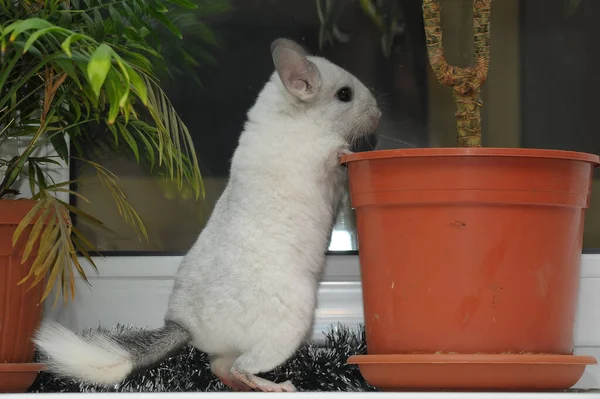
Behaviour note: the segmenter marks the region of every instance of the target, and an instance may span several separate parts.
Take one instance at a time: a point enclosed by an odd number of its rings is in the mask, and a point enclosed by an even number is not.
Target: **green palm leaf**
[[[176,183],[180,190],[191,185],[197,198],[204,195],[204,188],[191,135],[159,83],[158,73],[185,64],[196,68],[200,63],[176,43],[181,33],[192,38],[195,53],[208,60],[208,51],[201,45],[215,47],[216,35],[200,19],[228,11],[227,0],[180,0],[143,2],[136,0],[101,2],[51,0],[47,1],[23,0],[0,8],[0,144],[15,138],[25,139],[25,149],[0,161],[0,199],[19,194],[15,186],[19,177],[27,178],[36,205],[20,222],[13,236],[13,245],[24,236],[26,240],[22,261],[31,263],[30,273],[21,281],[35,285],[45,281],[44,301],[54,288],[66,298],[73,298],[76,274],[88,281],[81,259],[87,260],[93,269],[97,269],[90,254],[95,250],[93,243],[73,225],[71,218],[76,216],[87,223],[107,228],[99,219],[57,198],[57,194],[67,194],[88,201],[70,187],[73,182],[54,182],[44,165],[77,161],[89,164],[104,188],[109,192],[121,216],[139,235],[140,239],[149,239],[142,220],[119,185],[118,177],[103,166],[82,156],[84,144],[91,139],[107,143],[132,155],[138,163],[146,162],[152,171],[157,171]],[[58,157],[40,157],[37,151],[52,146]],[[69,142],[77,152],[77,156],[69,151]],[[168,45],[162,46],[160,40],[167,40]],[[107,132],[96,137],[98,130]]]

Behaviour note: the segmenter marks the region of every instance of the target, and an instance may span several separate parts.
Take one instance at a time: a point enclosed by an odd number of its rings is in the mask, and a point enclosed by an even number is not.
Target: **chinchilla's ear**
[[[308,54],[301,46],[287,39],[276,39],[271,46],[271,50],[274,64],[277,72],[283,84],[288,91],[302,101],[309,102],[315,98],[321,86],[321,77],[315,64],[311,62],[307,59]]]
[[[291,40],[283,38],[279,38],[279,39],[274,40],[271,45],[271,52],[273,53],[274,52],[276,47],[283,46],[281,47],[286,47],[297,52],[298,53],[303,56],[306,57],[310,55],[302,46],[295,42]]]

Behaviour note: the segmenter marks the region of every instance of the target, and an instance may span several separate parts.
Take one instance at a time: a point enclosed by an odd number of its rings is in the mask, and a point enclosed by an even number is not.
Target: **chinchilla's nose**
[[[381,110],[380,111],[377,107],[370,115],[370,121],[372,122],[373,126],[373,130],[375,130],[378,126],[382,115]]]

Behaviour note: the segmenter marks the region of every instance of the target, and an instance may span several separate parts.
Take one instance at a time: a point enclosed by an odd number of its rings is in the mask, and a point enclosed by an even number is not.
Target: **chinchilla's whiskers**
[[[387,120],[382,120],[382,126],[396,128],[409,124],[413,123],[414,121],[410,119],[407,119],[399,121]]]
[[[380,134],[377,136],[387,139],[400,143],[407,145],[413,148],[417,148],[417,146],[413,144],[403,140],[399,139],[398,138]]]
[[[350,147],[352,148],[359,138],[362,136],[361,133],[363,130],[365,123],[366,122],[362,122],[360,125],[356,125],[352,132],[352,133],[348,142],[349,142]]]
[[[408,119],[400,121],[392,121],[388,120],[382,121],[382,127],[381,131],[388,131],[391,129],[397,130],[398,129],[405,125],[415,122],[409,119]],[[380,133],[377,133],[377,136],[386,139],[399,143],[406,145],[412,148],[417,148],[417,145],[395,137]]]
[[[372,87],[371,92],[375,98],[375,99],[379,101],[381,98],[389,96],[393,93],[392,92],[388,92],[380,91],[382,92],[377,91],[374,87],[373,89]]]
[[[389,97],[392,93],[388,92],[386,93],[377,93],[375,96],[378,106],[382,112],[389,111],[387,110],[391,109],[391,104],[387,97]]]

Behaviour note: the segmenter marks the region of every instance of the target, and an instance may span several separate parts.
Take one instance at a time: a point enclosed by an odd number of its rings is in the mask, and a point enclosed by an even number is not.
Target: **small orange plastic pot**
[[[599,156],[566,151],[526,149],[464,148],[428,148],[375,151],[343,156],[341,163],[347,164],[352,204],[356,212],[362,282],[367,349],[369,354],[408,354],[449,352],[464,354],[539,353],[572,354],[574,322],[577,298],[585,211],[589,203],[593,170],[599,163]]]

